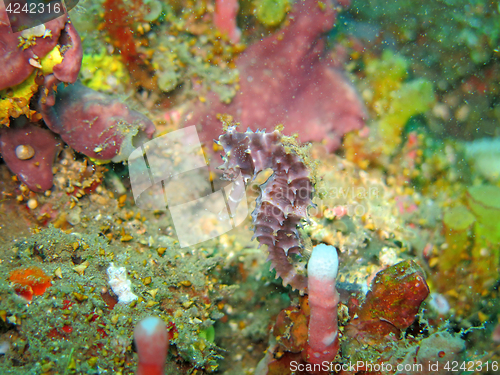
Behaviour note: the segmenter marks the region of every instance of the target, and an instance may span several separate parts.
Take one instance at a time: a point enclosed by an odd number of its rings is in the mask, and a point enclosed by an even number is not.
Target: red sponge
[[[165,375],[164,371],[169,342],[166,324],[159,317],[148,317],[138,323],[134,330],[134,340],[136,345],[136,349],[139,357],[139,362],[136,375]]]

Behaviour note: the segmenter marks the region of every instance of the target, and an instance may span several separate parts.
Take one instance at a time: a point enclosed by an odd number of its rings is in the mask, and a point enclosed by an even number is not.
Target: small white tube
[[[335,247],[324,244],[320,244],[315,246],[313,250],[307,266],[308,272],[308,276],[311,277],[312,276],[318,279],[331,280],[335,280],[337,276],[338,269],[339,263],[337,251]]]

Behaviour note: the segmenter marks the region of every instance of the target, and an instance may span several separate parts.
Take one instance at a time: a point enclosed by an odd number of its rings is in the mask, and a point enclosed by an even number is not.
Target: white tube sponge
[[[311,275],[316,278],[321,279],[335,280],[337,276],[339,262],[338,257],[337,251],[335,247],[324,244],[320,244],[315,246],[312,253],[307,266],[309,278]]]
[[[337,354],[339,348],[337,314],[337,308],[339,301],[339,295],[335,287],[338,268],[338,255],[335,247],[321,244],[314,248],[308,263],[308,291],[310,310],[310,317],[308,331],[308,342],[306,354],[306,360],[310,363],[317,364],[321,364],[325,361],[329,362],[333,361]]]
[[[167,327],[163,320],[157,317],[147,317],[138,323],[134,330],[134,339],[136,346],[136,350],[138,354],[138,366],[136,375],[165,375],[164,371],[169,342]]]

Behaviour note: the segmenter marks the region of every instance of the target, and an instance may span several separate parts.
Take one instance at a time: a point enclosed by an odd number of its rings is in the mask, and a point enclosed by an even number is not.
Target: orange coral
[[[37,267],[30,267],[26,268],[21,268],[13,271],[11,274],[9,279],[13,284],[14,289],[18,295],[24,298],[28,301],[32,300],[33,295],[40,296],[46,291],[46,289],[52,285],[50,277],[45,274],[43,270]]]

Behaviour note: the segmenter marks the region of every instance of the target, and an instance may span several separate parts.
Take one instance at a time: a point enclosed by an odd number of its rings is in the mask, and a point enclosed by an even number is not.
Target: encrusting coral
[[[52,285],[50,277],[46,275],[44,271],[38,267],[30,267],[26,268],[15,269],[10,275],[9,279],[13,284],[14,289],[18,295],[30,302],[32,301],[33,296],[39,296],[44,294],[47,288],[48,288]]]

